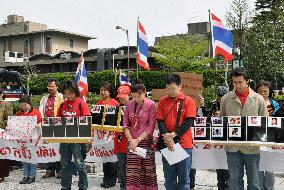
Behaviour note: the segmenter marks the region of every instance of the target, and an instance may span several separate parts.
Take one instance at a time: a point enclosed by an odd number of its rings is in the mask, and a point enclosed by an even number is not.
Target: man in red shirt
[[[40,102],[39,110],[41,113],[43,117],[55,117],[57,116],[57,112],[60,105],[63,101],[63,96],[62,94],[58,92],[58,85],[59,83],[57,79],[51,78],[47,80],[47,87],[49,94],[45,96],[43,96]],[[51,162],[46,164],[46,173],[41,177],[43,178],[47,178],[55,176],[55,170],[57,173],[57,179],[60,179],[61,175],[61,165],[59,161],[55,162]]]
[[[235,90],[229,92],[224,96],[222,97],[220,107],[220,116],[268,116],[268,113],[263,97],[252,90],[248,85],[249,78],[248,77],[248,71],[245,69],[240,67],[232,70],[231,75],[232,82]],[[229,179],[229,190],[244,190],[244,183],[243,179],[244,175],[244,168],[246,169],[247,181],[247,189],[260,190],[259,170],[260,152],[259,146],[246,146],[234,145],[225,147],[230,178]]]
[[[79,185],[79,190],[86,190],[88,187],[87,172],[82,154],[82,147],[80,143],[60,143],[61,159],[60,161],[62,166],[62,173],[61,182],[62,190],[67,190],[71,189],[72,176],[71,171],[72,173],[72,169],[71,160],[73,156],[76,167],[79,177],[78,187]],[[80,99],[80,92],[76,84],[71,81],[67,81],[63,86],[62,90],[66,99],[61,105],[58,110],[57,115],[58,117],[62,117],[66,118],[73,117],[88,116],[90,115],[90,111],[88,107],[87,103]]]
[[[163,137],[164,142],[167,146],[169,150],[173,151],[174,139],[178,139],[182,147],[189,155],[189,157],[182,161],[173,165],[169,165],[166,159],[163,156],[163,166],[165,181],[165,185],[166,189],[171,190],[173,189],[186,190],[190,189],[190,181],[189,176],[191,167],[192,159],[192,136],[190,128],[193,124],[196,116],[196,106],[194,100],[188,96],[185,96],[181,89],[182,89],[181,79],[179,75],[175,74],[168,75],[166,82],[166,87],[168,95],[161,98],[158,104],[157,117],[159,130]],[[178,111],[182,104],[179,121],[177,124],[177,119]]]

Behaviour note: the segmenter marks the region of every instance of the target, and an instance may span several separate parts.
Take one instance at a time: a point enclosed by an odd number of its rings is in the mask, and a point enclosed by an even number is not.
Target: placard
[[[92,118],[92,128],[93,130],[112,131],[122,132],[123,130],[123,118],[125,107],[126,106],[112,106],[96,105],[92,105],[93,109],[91,109]]]
[[[65,142],[74,143],[78,142],[78,139],[83,140],[91,140],[92,138],[91,130],[92,118],[91,116],[82,116],[80,117],[50,117],[46,117],[42,118],[42,139],[51,142],[50,140],[58,140],[55,142]]]
[[[217,117],[207,118],[205,126],[204,121],[204,117],[196,117],[194,123],[194,130],[193,128],[195,142],[214,142],[219,143],[221,142],[226,144],[230,143],[245,144],[249,146],[256,145],[262,145],[276,143],[284,143],[284,117],[272,117],[250,116],[229,116],[227,117]]]

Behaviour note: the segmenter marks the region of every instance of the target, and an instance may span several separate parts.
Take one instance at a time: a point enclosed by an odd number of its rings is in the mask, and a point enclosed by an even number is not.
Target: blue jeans
[[[120,190],[125,190],[126,188],[126,166],[127,154],[123,153],[118,153],[117,156],[119,168],[119,173],[121,181],[120,184]]]
[[[260,178],[261,188],[263,190],[274,190],[274,188],[275,176],[273,172],[267,171],[261,171],[260,173],[259,180]]]
[[[232,190],[244,190],[244,183],[243,179],[244,173],[244,168],[245,166],[247,177],[247,190],[261,190],[260,186],[259,175],[259,166],[260,154],[245,154],[239,151],[235,152],[228,152],[227,150],[226,155],[227,153],[227,159],[229,171],[230,178],[229,181],[229,189]]]
[[[36,177],[37,164],[34,164],[22,162],[24,171],[24,177]]]
[[[78,171],[79,179],[78,185],[79,189],[87,189],[88,187],[87,173],[84,160],[83,160],[81,152],[81,145],[77,143],[78,144],[65,143],[61,143],[60,145],[61,157],[62,175],[61,179],[61,183],[62,189],[71,189],[72,177],[72,166],[71,162],[72,156],[73,154],[74,161]]]
[[[186,190],[190,189],[190,178],[189,178],[192,161],[192,149],[190,148],[186,149],[183,149],[188,153],[189,157],[182,161],[173,165],[169,165],[167,161],[163,156],[162,159],[163,163],[163,167],[165,182],[165,186],[166,190]]]

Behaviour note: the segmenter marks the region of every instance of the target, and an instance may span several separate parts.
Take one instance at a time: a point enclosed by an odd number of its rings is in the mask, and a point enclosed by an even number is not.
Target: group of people
[[[131,87],[123,85],[118,88],[116,94],[110,82],[103,82],[100,86],[100,94],[101,98],[95,105],[118,106],[126,106],[123,118],[123,133],[115,132],[114,141],[114,151],[119,162],[108,162],[103,164],[103,180],[100,186],[104,188],[115,186],[119,177],[121,190],[140,190],[144,189],[151,190],[158,189],[155,159],[155,151],[153,147],[153,133],[156,127],[160,130],[157,145],[158,150],[166,148],[173,152],[175,143],[179,143],[189,157],[171,166],[163,156],[162,159],[166,190],[183,190],[194,189],[196,169],[191,169],[193,140],[191,129],[197,116],[203,117],[236,116],[281,116],[281,107],[279,103],[272,99],[272,89],[270,83],[262,80],[258,82],[254,91],[248,85],[249,80],[247,70],[243,68],[232,69],[231,77],[234,88],[232,92],[225,86],[218,87],[217,92],[218,98],[212,102],[212,106],[205,106],[204,99],[201,95],[197,104],[191,97],[185,95],[182,90],[182,85],[180,76],[176,74],[170,74],[166,80],[166,88],[167,94],[161,98],[157,104],[153,101],[146,97],[146,87],[138,80],[133,81]],[[235,146],[225,146],[227,156],[228,170],[218,169],[217,173],[218,189],[243,190],[244,186],[243,176],[245,166],[247,177],[247,190],[274,190],[274,173],[267,171],[259,172],[259,147]],[[39,125],[42,117],[75,117],[91,115],[88,104],[80,99],[80,93],[77,85],[70,80],[63,84],[62,94],[58,92],[58,81],[54,79],[48,79],[47,86],[49,94],[41,99],[39,109],[32,107],[30,96],[23,95],[19,101],[21,109],[17,112],[17,116],[37,116]],[[79,175],[78,189],[88,189],[88,184],[85,160],[87,149],[85,143],[60,143],[61,158],[60,162],[48,163],[46,167],[46,172],[43,178],[54,177],[61,178],[62,190],[71,190],[72,176],[75,173]],[[35,181],[37,164],[23,163],[24,176],[19,184],[29,184]],[[0,99],[0,128],[6,128],[7,116],[13,114],[12,105]],[[8,160],[0,160],[0,183],[7,177],[9,170]],[[146,157],[142,157],[134,153],[141,148],[146,149]]]

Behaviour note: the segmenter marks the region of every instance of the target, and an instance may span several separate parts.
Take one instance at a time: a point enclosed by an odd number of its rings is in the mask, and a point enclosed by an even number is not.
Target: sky
[[[94,48],[116,48],[122,46],[127,46],[127,42],[126,33],[121,30],[114,29],[118,25],[129,30],[129,37],[130,45],[136,46],[137,24],[138,16],[146,31],[149,45],[153,45],[156,36],[157,37],[185,33],[187,33],[187,24],[202,21],[208,21],[208,10],[220,17],[223,21],[226,13],[229,9],[230,0],[0,0],[0,24],[5,23],[8,15],[13,14],[24,16],[25,21],[32,21],[45,24],[51,29],[58,29],[92,36],[98,38],[93,40],[89,41],[89,49]],[[254,0],[248,0],[251,7],[254,7]]]

